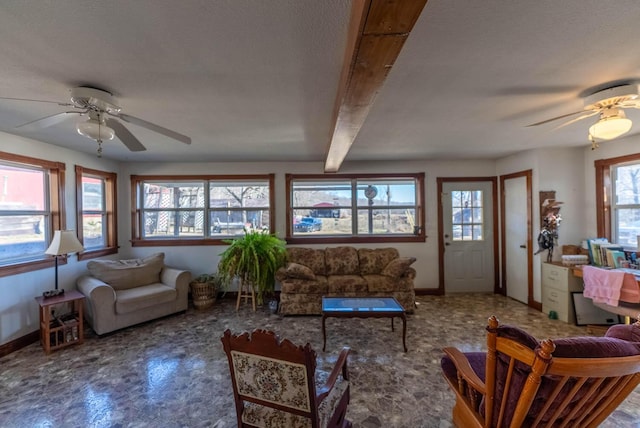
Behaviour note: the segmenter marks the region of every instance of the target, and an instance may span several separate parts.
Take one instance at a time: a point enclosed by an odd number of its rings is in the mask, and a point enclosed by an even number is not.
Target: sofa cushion
[[[357,250],[353,247],[333,247],[325,249],[325,260],[327,272],[327,275],[360,275],[358,256]]]
[[[413,264],[417,259],[413,257],[400,257],[395,259],[388,263],[382,271],[382,275],[399,278],[403,276],[407,271],[411,264]]]
[[[286,268],[286,273],[288,277],[292,278],[303,279],[314,280],[316,275],[314,273],[312,269],[306,266],[296,263],[289,263]]]
[[[309,267],[315,275],[326,275],[325,260],[325,254],[324,250],[318,250],[309,248],[293,247],[287,248],[287,257],[288,261]]]
[[[116,296],[115,309],[117,314],[122,314],[129,313],[177,300],[177,292],[175,288],[169,287],[160,283],[154,284],[146,285],[128,289],[116,290]]]
[[[160,282],[160,274],[164,264],[164,253],[157,253],[145,258],[113,261],[114,260],[94,260],[87,263],[87,268],[91,275],[110,285],[116,290],[123,290],[155,283]]]
[[[380,275],[363,275],[367,283],[369,292],[391,292],[399,290],[399,283],[404,281],[398,278],[393,278],[388,276]]]
[[[394,259],[398,258],[400,256],[396,248],[390,248],[370,249],[362,248],[357,250],[358,252],[360,274],[364,275],[379,274],[385,266]]]
[[[289,279],[286,281],[281,283],[281,293],[290,294],[323,294],[328,291],[327,282],[327,276],[317,275],[313,280],[297,279]]]
[[[330,275],[327,279],[327,284],[328,292],[334,295],[337,293],[356,293],[364,295],[368,292],[368,286],[366,281],[361,275]]]

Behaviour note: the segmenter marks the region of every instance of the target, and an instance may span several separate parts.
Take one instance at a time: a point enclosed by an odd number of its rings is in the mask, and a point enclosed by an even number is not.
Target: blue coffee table
[[[323,344],[323,351],[325,351],[326,345],[326,335],[325,320],[330,317],[341,318],[391,318],[391,323],[392,331],[394,331],[394,318],[397,317],[401,318],[403,322],[403,342],[404,352],[407,352],[406,341],[406,315],[405,310],[402,306],[394,297],[322,297],[322,322]]]

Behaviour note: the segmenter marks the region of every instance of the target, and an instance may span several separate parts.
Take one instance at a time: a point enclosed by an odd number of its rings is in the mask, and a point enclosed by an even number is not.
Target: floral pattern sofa
[[[408,313],[413,312],[415,303],[414,278],[417,272],[410,266],[416,259],[412,257],[400,257],[396,248],[371,249],[348,247],[337,247],[322,249],[291,247],[287,250],[287,265],[276,272],[276,277],[281,283],[280,305],[279,312],[284,315],[307,314],[321,314],[321,300],[323,296],[332,297],[395,297]]]

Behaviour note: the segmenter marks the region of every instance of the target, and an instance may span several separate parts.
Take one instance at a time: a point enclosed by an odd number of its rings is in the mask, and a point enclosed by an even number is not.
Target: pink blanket
[[[617,307],[620,301],[631,303],[640,303],[640,289],[637,281],[634,275],[616,270],[612,270],[602,269],[591,266],[584,266],[582,269],[583,273],[584,287],[584,297],[590,298],[597,303],[604,303]]]

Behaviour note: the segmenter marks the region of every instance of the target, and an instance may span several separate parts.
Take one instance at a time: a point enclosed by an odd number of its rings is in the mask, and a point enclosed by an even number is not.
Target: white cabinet
[[[575,314],[571,292],[581,292],[583,287],[581,278],[575,277],[572,273],[570,267],[544,262],[542,265],[541,289],[542,293],[542,309],[544,313],[548,315],[552,310],[556,313],[559,320],[571,323],[575,323]]]

